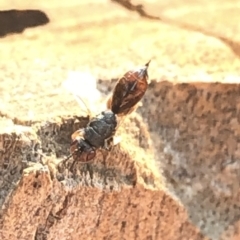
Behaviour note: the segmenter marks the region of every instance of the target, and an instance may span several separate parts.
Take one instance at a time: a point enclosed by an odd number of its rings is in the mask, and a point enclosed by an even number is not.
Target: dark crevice
[[[104,191],[102,195],[99,199],[99,204],[98,202],[99,207],[98,216],[97,217],[96,228],[99,227],[101,220],[101,218],[103,210],[103,204],[105,197],[105,193]]]
[[[231,49],[234,54],[238,57],[240,57],[240,43],[219,34],[215,32],[210,31],[212,30],[205,29],[199,26],[195,26],[191,24],[180,22],[177,20],[172,19],[161,16],[155,16],[150,14],[145,10],[143,5],[139,4],[136,5],[132,4],[130,0],[112,0],[110,1],[115,2],[127,9],[131,11],[137,12],[139,15],[145,18],[150,19],[157,20],[173,26],[192,31],[199,32],[207,36],[216,38],[221,41]]]
[[[69,203],[74,195],[75,194],[70,193],[68,194],[67,194],[63,202],[62,207],[57,213],[56,211],[55,217],[56,215],[59,219],[59,220],[63,218],[67,213],[67,208],[68,210]]]
[[[44,225],[42,225],[42,224],[37,227],[34,237],[34,240],[46,240],[48,239],[48,235],[52,226],[56,223],[55,222],[60,220],[62,218],[60,218],[54,214],[53,213],[51,209],[47,217]]]

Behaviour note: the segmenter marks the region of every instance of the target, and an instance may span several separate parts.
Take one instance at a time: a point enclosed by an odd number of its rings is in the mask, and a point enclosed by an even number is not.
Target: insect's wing
[[[100,92],[97,88],[96,83],[97,81],[90,73],[84,72],[70,71],[67,78],[62,84],[62,85],[66,90],[72,94],[82,109],[85,109],[90,116],[94,116],[97,112],[97,107],[99,110],[99,104],[102,100],[102,96]]]

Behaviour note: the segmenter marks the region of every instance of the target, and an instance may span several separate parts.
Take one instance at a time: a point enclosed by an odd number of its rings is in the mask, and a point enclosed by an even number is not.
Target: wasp
[[[71,157],[73,157],[74,161],[85,163],[92,161],[96,155],[96,150],[101,148],[108,150],[112,143],[112,141],[118,126],[119,119],[129,114],[137,108],[137,105],[144,95],[148,87],[148,68],[150,61],[142,67],[129,71],[122,76],[117,82],[113,90],[112,95],[108,98],[107,103],[107,110],[103,111],[95,117],[90,120],[87,126],[76,131],[72,135],[72,142],[70,148],[70,156],[63,161],[67,161]]]

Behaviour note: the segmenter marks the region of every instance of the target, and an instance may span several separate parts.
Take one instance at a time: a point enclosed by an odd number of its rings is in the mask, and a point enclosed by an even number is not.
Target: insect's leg
[[[114,146],[120,143],[121,139],[121,137],[119,136],[115,136],[115,135],[105,140],[104,144],[105,145],[101,148],[106,151],[101,151],[101,153],[103,157],[103,165],[106,166],[106,163],[111,155],[111,153],[113,149]]]
[[[79,96],[74,95],[74,97],[79,105],[81,106],[81,104],[83,104],[87,111],[84,112],[88,112],[87,113],[90,118],[92,118],[92,113],[85,101]]]
[[[104,144],[103,149],[110,151],[110,150],[113,145],[113,137],[112,136],[104,140]]]
[[[70,154],[69,156],[64,159],[63,159],[61,163],[66,167],[66,163],[73,155],[74,154]]]
[[[115,135],[107,139],[105,139],[103,149],[110,151],[112,147],[120,143],[121,141],[121,136],[117,136]]]
[[[75,159],[71,165],[70,167],[70,171],[73,172],[73,170],[77,162],[77,159]]]

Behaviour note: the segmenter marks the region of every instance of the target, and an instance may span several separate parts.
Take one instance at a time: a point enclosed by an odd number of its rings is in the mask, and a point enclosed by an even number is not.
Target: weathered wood
[[[23,171],[15,185],[11,187],[12,191],[4,206],[0,234],[2,239],[54,239],[58,238],[65,239],[105,239],[146,239],[150,238],[157,239],[163,238],[168,239],[174,239],[176,235],[181,238],[188,236],[189,240],[193,235],[195,239],[204,239],[190,223],[186,212],[181,204],[170,196],[164,188],[154,162],[154,159],[148,146],[145,151],[137,145],[137,140],[132,137],[139,137],[139,129],[142,129],[141,134],[142,141],[146,143],[148,139],[143,140],[144,136],[144,127],[137,128],[133,118],[125,125],[132,127],[132,136],[122,138],[128,142],[114,148],[110,154],[99,154],[92,164],[78,166],[78,172],[73,174],[66,171],[58,173],[55,159],[43,157],[42,163],[34,163]],[[24,146],[26,139],[19,138],[19,143]],[[165,226],[175,225],[170,230]],[[179,233],[179,228],[184,226],[184,230]],[[13,148],[9,151],[15,152]]]

